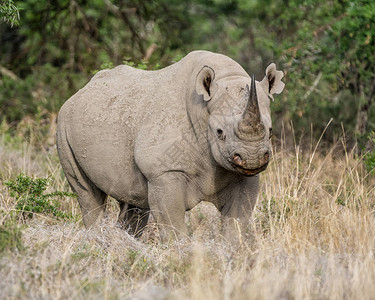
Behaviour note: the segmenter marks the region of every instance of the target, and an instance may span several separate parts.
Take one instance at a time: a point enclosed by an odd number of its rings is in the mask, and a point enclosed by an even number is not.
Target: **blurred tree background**
[[[93,0],[89,1],[73,0],[26,0],[22,1],[0,0],[0,117],[14,126],[25,117],[57,112],[66,99],[87,83],[96,70],[130,62],[141,63],[144,68],[165,67],[193,50],[202,49],[226,54],[241,64],[248,73],[255,73],[257,80],[262,80],[267,65],[273,61],[285,74],[286,88],[272,105],[275,133],[279,135],[283,124],[287,131],[293,131],[297,137],[319,136],[329,121],[334,118],[323,139],[330,144],[343,135],[342,126],[351,145],[358,140],[363,142],[365,137],[375,129],[375,112],[373,103],[375,94],[375,0],[210,0]]]

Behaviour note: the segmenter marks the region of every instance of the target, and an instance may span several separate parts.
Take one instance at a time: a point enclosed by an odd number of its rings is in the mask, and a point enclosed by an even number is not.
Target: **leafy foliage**
[[[375,132],[372,132],[369,136],[365,151],[366,151],[364,157],[364,163],[366,168],[368,172],[373,173],[374,173],[375,169]]]
[[[262,0],[215,0],[211,1],[193,0],[183,1],[160,0],[152,1],[122,0],[110,1],[95,0],[90,2],[61,0],[55,1],[53,5],[47,0],[25,0],[14,4],[21,9],[22,24],[16,28],[0,25],[0,67],[4,66],[9,72],[0,72],[0,114],[11,122],[36,113],[41,108],[55,113],[67,98],[84,85],[97,70],[113,67],[122,63],[133,65],[142,69],[152,70],[169,65],[193,49],[203,49],[223,53],[235,59],[250,73],[254,73],[259,81],[264,75],[264,69],[273,60],[285,73],[286,90],[272,105],[276,136],[280,133],[281,124],[292,121],[295,133],[304,134],[314,124],[314,134],[319,135],[330,119],[334,119],[324,138],[332,143],[341,133],[343,123],[347,135],[353,142],[375,130],[374,98],[375,94],[375,59],[373,52],[375,45],[375,3],[371,0],[306,0],[302,1]]]
[[[131,67],[143,70],[157,70],[161,68],[160,64],[159,63],[151,64],[147,61],[142,60],[139,62],[138,63],[131,60],[131,58],[127,58],[127,56],[123,61],[122,63]],[[111,62],[106,62],[102,64],[101,63],[100,70],[106,69],[110,69],[114,68],[114,64]],[[94,70],[90,72],[94,75],[98,72],[100,71],[98,70]]]
[[[293,200],[286,196],[281,202],[281,199],[277,199],[278,201],[273,197],[269,200],[263,199],[260,203],[256,217],[259,221],[262,231],[265,233],[269,232],[272,223],[276,222],[280,222],[286,220],[293,214],[293,210],[295,209],[296,205]]]
[[[334,118],[333,127],[328,130],[328,136],[332,141],[334,132],[339,133],[343,124],[350,133],[364,134],[367,124],[370,130],[374,128],[373,122],[367,122],[367,119],[374,120],[374,112],[371,106],[375,85],[373,68],[375,61],[373,51],[375,44],[375,5],[373,1],[295,1],[267,1],[267,4],[262,1],[251,1],[252,5],[244,6],[244,13],[248,18],[256,20],[250,31],[254,39],[253,44],[260,60],[264,62],[271,60],[275,57],[283,66],[287,90],[283,95],[281,100],[272,104],[278,120],[292,120],[297,131],[303,131],[310,128],[310,124],[314,123],[320,133],[330,118]],[[363,104],[367,104],[366,112],[363,108]]]
[[[15,6],[13,0],[2,0],[0,3],[0,17],[3,21],[11,24],[11,26],[15,25],[19,25],[20,16],[18,7]]]
[[[16,223],[11,220],[6,220],[8,221],[4,224],[0,225],[0,253],[2,253],[6,251],[11,251],[16,249],[21,250],[24,248],[22,241],[22,231],[20,227]]]
[[[10,196],[15,198],[16,204],[16,209],[22,211],[22,214],[32,218],[34,213],[52,214],[54,216],[61,218],[69,218],[68,214],[60,210],[60,206],[58,201],[53,198],[58,197],[76,197],[76,194],[61,191],[57,191],[50,193],[45,193],[47,188],[49,179],[47,178],[36,178],[34,179],[22,173],[20,173],[15,180],[11,180],[4,183],[10,190]]]

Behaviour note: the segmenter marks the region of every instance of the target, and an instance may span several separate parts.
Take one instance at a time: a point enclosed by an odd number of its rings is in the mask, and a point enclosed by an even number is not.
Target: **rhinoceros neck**
[[[206,103],[201,100],[193,91],[186,99],[187,99],[186,107],[191,130],[195,139],[192,143],[195,150],[195,157],[198,163],[196,166],[196,171],[191,178],[193,184],[197,187],[197,192],[201,195],[197,198],[208,200],[212,196],[224,188],[230,181],[227,180],[229,172],[220,166],[218,164],[213,157],[209,140],[209,128],[208,124],[209,120],[209,114],[207,110]]]

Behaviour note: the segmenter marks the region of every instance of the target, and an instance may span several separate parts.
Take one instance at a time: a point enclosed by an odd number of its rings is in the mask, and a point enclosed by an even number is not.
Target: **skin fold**
[[[271,148],[270,138],[271,132],[270,101],[275,93],[281,93],[284,87],[282,72],[276,70],[275,64],[270,65],[263,80],[259,82],[249,76],[238,63],[226,56],[205,51],[194,51],[175,64],[157,71],[144,71],[122,65],[112,69],[98,72],[87,85],[65,102],[58,115],[57,148],[63,170],[70,185],[78,197],[85,226],[90,227],[99,224],[105,209],[107,195],[119,200],[121,211],[118,220],[137,237],[141,234],[151,212],[165,235],[181,236],[187,233],[184,217],[185,212],[202,201],[212,202],[221,213],[228,228],[235,224],[247,227],[257,198],[259,182],[258,174],[266,168],[270,158]]]

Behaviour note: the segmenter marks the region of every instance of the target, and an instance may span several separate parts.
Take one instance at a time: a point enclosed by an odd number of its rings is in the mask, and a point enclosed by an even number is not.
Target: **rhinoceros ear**
[[[264,78],[261,82],[261,84],[265,92],[269,94],[270,97],[273,101],[273,94],[279,94],[283,91],[285,84],[281,80],[284,75],[282,71],[280,71],[276,70],[276,65],[272,62],[266,69],[266,75]]]
[[[211,100],[212,96],[211,86],[213,81],[215,77],[215,73],[213,69],[211,67],[205,66],[199,71],[199,72],[196,78],[196,91],[198,95],[203,95],[203,100],[207,101]]]

